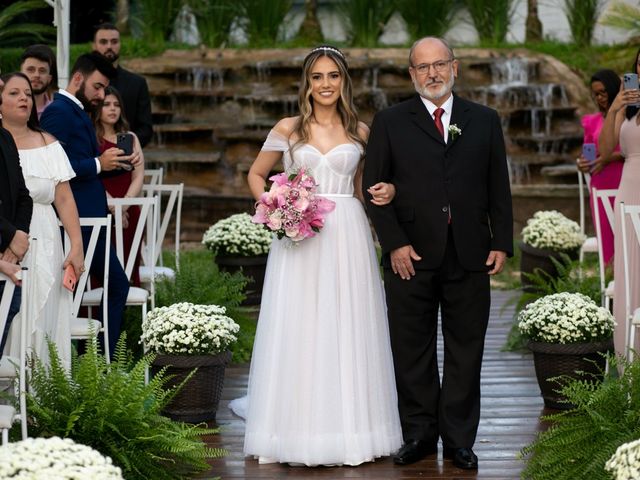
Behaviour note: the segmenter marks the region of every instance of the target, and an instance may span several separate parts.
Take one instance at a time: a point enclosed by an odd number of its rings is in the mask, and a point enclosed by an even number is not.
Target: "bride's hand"
[[[379,206],[383,206],[388,204],[392,201],[395,196],[396,192],[395,186],[393,184],[384,182],[380,182],[367,189],[367,190],[372,196],[371,202],[375,205]]]

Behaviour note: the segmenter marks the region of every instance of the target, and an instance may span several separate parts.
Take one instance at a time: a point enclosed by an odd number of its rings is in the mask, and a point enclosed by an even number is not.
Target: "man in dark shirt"
[[[97,26],[94,34],[93,49],[108,59],[117,70],[117,74],[111,81],[110,85],[116,88],[123,97],[124,114],[133,132],[137,135],[142,147],[146,146],[150,141],[153,133],[152,126],[152,119],[150,98],[147,84],[145,78],[123,68],[119,65],[120,43],[120,33],[114,24],[104,23]]]
[[[12,136],[4,129],[0,128],[0,259],[15,264],[22,260],[29,246],[28,234],[32,213],[33,204],[27,188],[26,188],[20,165],[18,152]],[[4,330],[0,335],[0,358],[5,345],[10,325],[20,306],[21,291],[18,285],[15,290]],[[0,297],[4,289],[4,283],[0,287]],[[0,89],[5,85],[0,79]],[[0,95],[0,105],[2,100]]]

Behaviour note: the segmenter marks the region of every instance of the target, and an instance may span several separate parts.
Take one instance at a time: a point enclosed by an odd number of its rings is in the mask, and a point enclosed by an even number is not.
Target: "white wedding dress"
[[[61,232],[56,214],[52,205],[55,197],[55,188],[58,183],[70,180],[75,174],[63,149],[58,141],[39,148],[19,150],[20,163],[27,188],[33,201],[33,210],[29,235],[36,239],[34,269],[29,278],[27,295],[30,303],[30,317],[28,327],[30,350],[48,365],[49,354],[46,339],[50,338],[55,344],[63,364],[68,370],[70,366],[71,352],[70,326],[72,303],[72,294],[62,286],[64,256]],[[19,329],[21,312],[12,323],[12,331],[10,339],[10,352],[19,353]],[[29,248],[22,264],[30,266],[33,250]]]
[[[337,203],[335,210],[327,215],[324,227],[318,235],[291,246],[290,241],[274,239],[269,255],[249,379],[248,396],[229,405],[235,412],[246,417],[244,454],[260,458],[260,462],[281,462],[309,465],[356,465],[395,453],[402,443],[384,294],[369,224],[362,205],[353,195],[353,180],[363,150],[355,143],[341,144],[324,154],[308,143],[295,149],[293,162],[285,138],[271,130],[262,150],[284,151],[283,159],[285,170],[306,168],[319,184],[318,193]]]

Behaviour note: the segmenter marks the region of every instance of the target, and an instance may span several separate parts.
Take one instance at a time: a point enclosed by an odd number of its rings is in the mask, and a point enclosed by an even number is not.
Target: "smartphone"
[[[593,163],[596,159],[596,145],[593,143],[584,143],[582,149],[582,154],[585,159],[586,160],[591,163]]]
[[[77,281],[73,265],[69,264],[64,270],[63,280],[62,282],[64,287],[70,291],[73,292],[75,288]]]
[[[638,75],[635,73],[625,73],[623,76],[623,81],[624,89],[627,90],[639,89],[639,84]],[[636,106],[640,106],[640,103],[630,105]]]
[[[118,133],[116,136],[117,144],[117,148],[123,150],[125,155],[130,156],[133,152],[133,135],[130,133]],[[637,75],[636,77],[636,85],[637,83]]]

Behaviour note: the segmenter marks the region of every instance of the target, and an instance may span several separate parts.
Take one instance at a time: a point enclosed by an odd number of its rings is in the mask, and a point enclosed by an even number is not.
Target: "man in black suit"
[[[124,114],[132,130],[137,136],[143,148],[151,141],[153,132],[151,106],[148,88],[146,81],[143,77],[127,70],[119,66],[120,42],[120,33],[115,25],[108,23],[104,23],[97,26],[94,34],[93,49],[108,59],[117,70],[116,76],[111,81],[110,85],[116,88],[122,96],[124,105]]]
[[[437,452],[438,437],[442,438],[444,458],[450,458],[459,468],[476,469],[479,461],[473,451],[480,413],[480,372],[490,304],[489,276],[500,272],[507,256],[512,254],[512,208],[504,141],[498,112],[454,95],[452,90],[458,71],[458,62],[446,42],[433,36],[418,40],[411,48],[409,71],[417,93],[413,98],[377,113],[372,124],[366,155],[363,182],[365,199],[373,198],[366,187],[381,181],[394,183],[397,193],[391,205],[379,206],[365,202],[382,246],[386,296],[402,427],[405,444],[393,459],[397,465],[409,464]],[[437,338],[438,308],[441,312],[444,347],[444,365],[441,385],[437,360]]]
[[[33,208],[32,200],[26,187],[19,161],[19,155],[11,134],[0,127],[0,259],[15,264],[22,260],[29,246],[28,234]],[[4,331],[0,333],[0,358],[5,345],[10,325],[20,306],[21,293],[20,288],[16,287]],[[0,79],[0,91],[5,84]],[[0,287],[0,296],[4,288],[4,283]],[[0,105],[2,100],[0,95]]]

